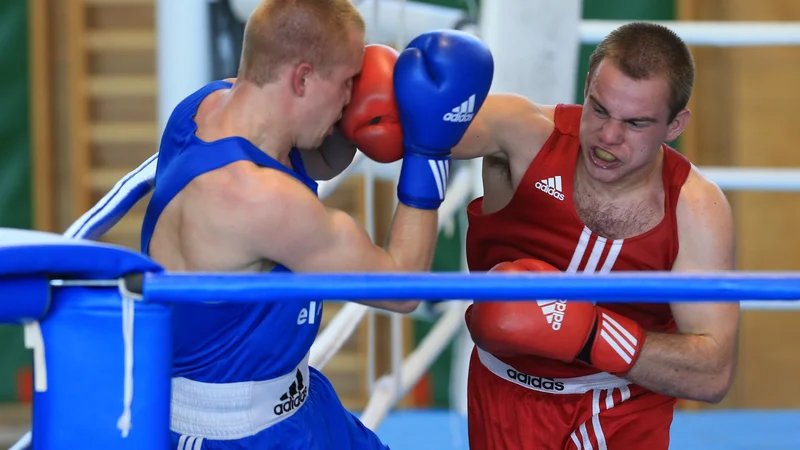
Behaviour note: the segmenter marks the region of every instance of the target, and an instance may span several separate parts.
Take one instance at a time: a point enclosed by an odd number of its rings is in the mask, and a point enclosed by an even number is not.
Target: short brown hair
[[[652,76],[665,75],[670,85],[669,122],[673,120],[678,113],[687,106],[693,88],[695,72],[693,57],[686,44],[678,35],[668,28],[658,24],[642,22],[634,22],[622,26],[613,31],[601,42],[590,56],[589,65],[589,77],[593,76],[600,63],[606,58],[627,76],[636,80],[646,79]]]
[[[346,58],[349,40],[352,32],[364,32],[365,25],[362,17],[350,0],[263,0],[251,15],[246,24],[240,65],[239,76],[260,86],[276,79],[278,71],[282,66],[307,62],[323,73]]]

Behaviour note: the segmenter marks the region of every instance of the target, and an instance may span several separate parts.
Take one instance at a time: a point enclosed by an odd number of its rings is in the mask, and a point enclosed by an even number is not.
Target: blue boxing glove
[[[451,156],[451,149],[459,143],[487,97],[493,78],[494,65],[490,49],[477,38],[467,33],[454,30],[443,30],[424,33],[413,40],[400,55],[395,65],[393,82],[400,120],[403,131],[404,157],[398,187],[398,199],[405,205],[422,209],[437,209],[444,200]]]

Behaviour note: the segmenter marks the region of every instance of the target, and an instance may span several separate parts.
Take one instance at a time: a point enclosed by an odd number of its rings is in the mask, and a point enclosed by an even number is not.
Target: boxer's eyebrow
[[[592,95],[590,93],[589,98],[594,105],[604,113],[608,113],[607,109]]]
[[[639,118],[634,118],[618,119],[621,121],[631,123],[657,123],[658,119],[650,117],[637,117]],[[590,94],[589,98],[593,104],[605,114],[610,115],[607,110],[594,96]]]

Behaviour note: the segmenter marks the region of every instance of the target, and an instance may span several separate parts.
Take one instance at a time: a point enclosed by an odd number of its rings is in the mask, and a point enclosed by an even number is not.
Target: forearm
[[[438,232],[438,210],[427,210],[412,208],[400,203],[397,208],[385,248],[393,262],[392,267],[394,271],[405,272],[416,272],[429,270],[432,264]],[[366,300],[357,302],[370,306],[402,313],[411,313],[416,309],[420,302],[419,300]]]
[[[397,207],[387,240],[386,249],[395,262],[398,271],[409,272],[426,271],[430,270],[435,250],[438,233],[438,211],[434,209],[430,210],[414,208],[399,203]]]
[[[652,333],[648,332],[638,359],[625,378],[652,391],[680,398],[714,403],[722,400],[730,386],[735,368],[735,357],[728,357],[712,337],[699,335]]]

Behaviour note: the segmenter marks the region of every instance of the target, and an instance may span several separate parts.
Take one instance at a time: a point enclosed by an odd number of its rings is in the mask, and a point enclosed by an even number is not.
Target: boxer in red
[[[491,94],[452,156],[458,159],[483,157],[484,196],[468,205],[467,257],[471,271],[552,271],[604,273],[611,271],[698,271],[734,269],[734,229],[729,204],[720,189],[696,170],[687,159],[664,143],[677,139],[689,121],[688,103],[694,79],[693,59],[685,43],[668,29],[654,24],[632,23],[614,30],[591,55],[583,105],[542,106],[515,95]],[[476,346],[471,357],[468,387],[469,440],[471,448],[481,450],[518,449],[667,449],[676,397],[713,403],[721,401],[731,386],[737,361],[738,303],[615,304],[533,299],[529,302],[475,302],[467,312],[466,321]]]

